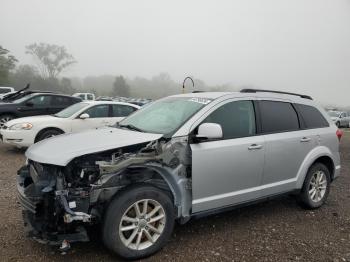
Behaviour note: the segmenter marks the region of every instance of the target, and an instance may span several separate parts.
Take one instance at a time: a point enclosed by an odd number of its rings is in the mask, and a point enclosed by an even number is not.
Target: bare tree
[[[72,55],[68,53],[65,47],[52,44],[42,43],[36,44],[38,43],[33,43],[33,44],[26,46],[26,54],[31,54],[36,61],[38,69],[42,78],[46,79],[49,78],[56,78],[62,71],[77,62]]]

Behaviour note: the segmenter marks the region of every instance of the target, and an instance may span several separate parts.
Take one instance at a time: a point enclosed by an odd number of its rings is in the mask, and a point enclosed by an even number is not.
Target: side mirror
[[[202,123],[198,128],[198,132],[196,136],[197,139],[204,139],[206,140],[219,139],[223,138],[223,133],[221,125],[220,125],[216,123]]]
[[[34,106],[33,102],[28,101],[28,102],[25,103],[25,105],[29,107],[33,107]]]
[[[85,113],[84,113],[82,114],[81,114],[79,118],[85,120],[83,119],[87,119],[90,118],[89,114]]]

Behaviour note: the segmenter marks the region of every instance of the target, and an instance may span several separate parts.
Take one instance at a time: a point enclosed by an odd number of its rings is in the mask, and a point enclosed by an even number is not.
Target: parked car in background
[[[104,96],[100,96],[96,98],[95,101],[113,101],[113,98],[112,97]]]
[[[327,111],[328,114],[332,120],[336,125],[338,127],[350,127],[350,115],[348,112],[336,111]]]
[[[91,93],[77,93],[73,94],[74,97],[78,97],[82,99],[84,101],[91,101],[95,100],[95,95]]]
[[[83,102],[77,103],[53,115],[26,117],[12,120],[6,123],[2,129],[0,129],[0,135],[4,143],[15,145],[18,147],[27,147],[35,143],[48,138],[65,133],[74,133],[89,129],[99,128],[100,127],[114,125],[125,117],[129,115],[140,108],[139,106],[132,104],[116,102],[108,102],[87,101]]]
[[[29,90],[30,86],[30,84],[27,84],[24,88],[17,91],[11,92],[3,95],[0,100],[1,103],[9,103],[16,100],[29,95],[36,93],[52,93],[54,92],[47,91],[33,90]]]
[[[27,95],[8,103],[0,103],[0,129],[4,127],[5,123],[13,119],[22,117],[39,115],[43,115],[54,114],[71,105],[82,101],[80,98],[64,95],[49,93],[33,93]]]
[[[171,236],[175,220],[183,224],[193,218],[224,211],[230,208],[267,199],[276,195],[295,193],[304,207],[311,209],[319,208],[324,204],[330,191],[331,183],[340,173],[339,141],[342,133],[331,121],[324,110],[305,95],[255,90],[250,89],[239,92],[208,92],[176,95],[158,100],[142,108],[120,122],[117,126],[56,137],[33,145],[26,151],[27,163],[17,172],[17,186],[28,236],[42,243],[59,244],[66,248],[70,241],[88,241],[87,227],[100,225],[104,244],[113,252],[126,259],[138,259],[149,256],[162,248]]]
[[[14,88],[10,87],[0,87],[0,100],[6,95],[11,94],[16,92]]]

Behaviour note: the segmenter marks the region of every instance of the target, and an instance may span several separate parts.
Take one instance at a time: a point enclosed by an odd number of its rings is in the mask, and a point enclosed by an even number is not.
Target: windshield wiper
[[[125,128],[136,131],[140,132],[144,132],[143,130],[131,124],[126,124],[128,125],[117,125],[120,127]]]

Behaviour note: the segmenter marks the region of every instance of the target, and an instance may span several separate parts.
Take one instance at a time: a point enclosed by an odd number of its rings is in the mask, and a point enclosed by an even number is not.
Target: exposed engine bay
[[[191,150],[186,136],[169,139],[162,138],[148,143],[144,143],[82,156],[75,158],[65,167],[39,163],[28,159],[27,165],[23,166],[18,172],[17,178],[18,182],[19,199],[22,204],[26,230],[29,236],[41,242],[57,245],[79,241],[88,241],[89,237],[86,230],[89,226],[103,222],[104,213],[111,199],[116,196],[119,190],[137,183],[149,183],[168,192],[172,195],[176,209],[177,218],[184,222],[189,219],[191,207]]]

